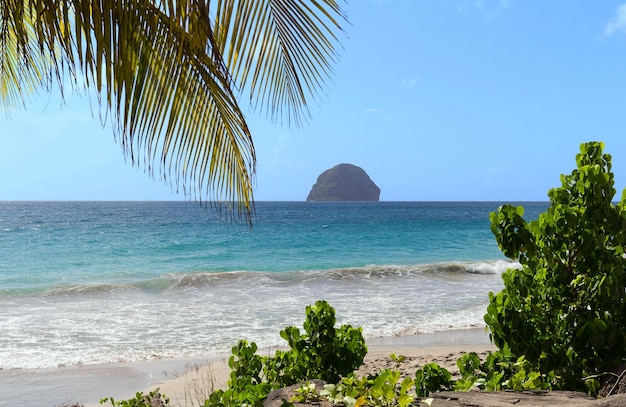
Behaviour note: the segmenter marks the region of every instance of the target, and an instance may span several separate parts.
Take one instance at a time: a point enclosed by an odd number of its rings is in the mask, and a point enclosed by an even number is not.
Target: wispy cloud
[[[415,76],[407,79],[407,78],[402,79],[401,86],[405,89],[411,89],[416,86],[420,79],[418,75]]]
[[[512,4],[512,0],[499,0],[493,1],[479,0],[475,0],[473,5],[479,9],[503,10],[508,8]]]
[[[610,36],[618,32],[626,33],[626,3],[618,7],[616,13],[606,26],[604,32],[606,36]]]
[[[372,115],[374,116],[370,116],[376,120],[385,120],[383,121],[393,120],[394,118],[393,116],[380,109],[371,107],[372,108],[367,108],[363,111],[368,115]]]
[[[465,0],[459,8],[459,12],[464,12],[472,8],[476,10],[482,14],[489,19],[497,17],[501,13],[512,5],[513,0]]]

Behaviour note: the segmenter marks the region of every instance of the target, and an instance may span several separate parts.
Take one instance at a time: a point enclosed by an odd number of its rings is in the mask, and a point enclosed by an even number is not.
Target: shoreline
[[[56,407],[78,403],[87,407],[98,406],[101,398],[110,397],[120,400],[132,398],[138,392],[147,393],[157,388],[170,399],[172,406],[185,406],[185,399],[202,396],[211,386],[215,389],[225,386],[230,372],[227,362],[230,354],[195,358],[128,362],[97,365],[63,367],[48,369],[0,370],[0,381],[4,384],[0,390],[0,399],[10,405]],[[444,366],[454,362],[460,353],[472,351],[480,353],[496,349],[490,342],[488,334],[484,328],[468,328],[411,335],[366,339],[368,351],[363,367],[386,364],[390,352],[407,356],[411,363],[421,364],[435,361]],[[259,354],[273,354],[275,348],[258,350]]]
[[[371,374],[385,368],[396,369],[413,374],[420,367],[427,363],[435,362],[449,370],[453,376],[459,373],[456,361],[462,354],[469,352],[476,352],[481,357],[486,356],[487,352],[498,350],[495,346],[490,343],[488,334],[484,328],[469,328],[410,335],[367,339],[368,352],[361,367],[355,372],[359,376]],[[170,398],[170,406],[175,407],[188,407],[201,405],[208,396],[207,389],[225,388],[230,372],[227,362],[230,354],[220,360],[201,366],[197,366],[172,380],[167,380],[155,383],[144,390],[144,393],[158,389],[163,394]],[[388,356],[392,353],[404,356],[405,360],[397,366]],[[273,353],[274,349],[261,349],[258,353]]]
[[[8,405],[18,405],[28,407],[57,407],[76,404],[88,406],[100,406],[99,401],[106,396],[122,400],[134,397],[135,393],[143,391],[154,383],[167,381],[184,372],[192,365],[206,365],[220,360],[222,356],[215,357],[199,358],[166,359],[91,365],[82,365],[53,368],[0,370],[0,399]]]

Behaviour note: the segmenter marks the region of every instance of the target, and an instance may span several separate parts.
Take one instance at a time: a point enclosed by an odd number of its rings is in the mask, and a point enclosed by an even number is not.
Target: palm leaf
[[[274,0],[218,0],[215,26],[217,42],[236,83],[243,89],[249,89],[250,102],[261,102],[260,108],[270,112],[274,118],[300,124],[303,114],[308,116],[307,102],[308,96],[318,96],[330,74],[336,58],[337,33],[342,31],[340,21],[346,18],[336,1]]]
[[[25,103],[27,97],[33,94],[38,89],[48,83],[52,57],[56,49],[50,49],[48,54],[39,50],[37,33],[34,29],[34,21],[31,15],[24,10],[24,4],[20,1],[6,2],[6,6],[0,8],[0,98],[2,102],[1,106],[6,113],[10,113]]]
[[[217,5],[197,0],[0,0],[0,94],[3,105],[10,109],[24,102],[24,95],[55,81],[62,90],[67,81],[95,90],[106,117],[111,116],[116,136],[133,163],[166,180],[194,199],[208,199],[219,207],[221,202],[236,202],[237,212],[250,221],[254,203],[252,191],[256,160],[251,134],[233,89],[250,88],[250,98],[270,105],[273,114],[282,115],[284,109],[289,120],[299,118],[306,105],[308,95],[316,96],[330,70],[334,54],[334,30],[340,28],[332,15],[343,16],[334,1],[218,1]]]

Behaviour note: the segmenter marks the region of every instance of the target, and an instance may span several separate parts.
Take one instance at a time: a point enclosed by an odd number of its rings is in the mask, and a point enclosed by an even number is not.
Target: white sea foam
[[[226,353],[240,339],[254,341],[262,347],[285,345],[278,332],[286,326],[302,326],[305,307],[319,299],[326,299],[336,310],[338,322],[362,327],[367,338],[481,326],[489,291],[501,289],[500,275],[488,273],[450,272],[450,266],[442,267],[449,271],[439,272],[419,266],[368,266],[361,268],[285,273],[195,273],[169,276],[158,291],[146,290],[142,284],[123,285],[124,289],[110,289],[97,285],[92,289],[70,287],[65,291],[59,290],[53,295],[7,299],[2,303],[3,313],[0,323],[0,369],[40,368],[165,358],[203,357]],[[505,265],[490,265],[493,270]]]
[[[501,274],[508,269],[521,269],[521,264],[516,261],[509,261],[499,260],[499,261],[472,263],[465,265],[466,272],[481,274]]]

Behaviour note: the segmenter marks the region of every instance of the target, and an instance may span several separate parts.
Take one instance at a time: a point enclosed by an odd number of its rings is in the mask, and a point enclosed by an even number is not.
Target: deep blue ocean
[[[41,368],[166,358],[194,357],[227,353],[238,340],[244,338],[263,346],[285,345],[278,332],[288,325],[302,326],[305,306],[324,298],[336,309],[338,322],[362,327],[366,337],[382,337],[481,326],[489,292],[502,289],[501,272],[514,265],[500,254],[489,226],[488,214],[504,202],[394,202],[356,203],[258,202],[252,229],[243,222],[224,221],[216,211],[193,202],[0,202],[0,369]],[[523,203],[528,221],[547,208],[548,203]]]

